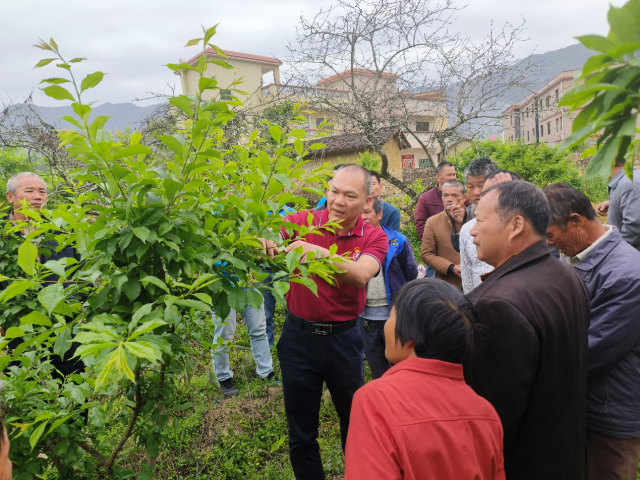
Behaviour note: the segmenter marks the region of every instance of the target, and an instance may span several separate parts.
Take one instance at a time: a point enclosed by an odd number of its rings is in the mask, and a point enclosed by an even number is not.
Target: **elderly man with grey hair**
[[[12,205],[13,209],[4,220],[11,222],[28,221],[28,217],[23,213],[25,209],[39,210],[46,204],[48,197],[46,184],[39,175],[32,172],[21,172],[10,178],[7,183],[6,199]],[[58,243],[54,240],[47,240],[39,246],[47,250],[40,252],[37,259],[40,263],[45,263],[50,260],[60,260],[64,258],[73,258],[79,261],[80,257],[74,249],[69,244],[58,251]],[[71,358],[75,355],[75,346],[66,352],[63,359],[56,355],[51,355],[51,361],[56,370],[54,376],[66,376],[83,369],[83,364],[80,360]],[[16,348],[20,344],[20,339],[16,339],[9,344],[10,349]],[[60,278],[52,273],[46,280],[56,282]],[[8,286],[7,282],[0,282],[0,290],[4,290]],[[15,237],[15,241],[22,242],[23,238],[19,235]],[[22,233],[28,233],[30,227],[26,226]],[[0,327],[4,327],[0,319]]]
[[[461,281],[460,258],[458,240],[458,235],[463,225],[468,219],[465,207],[465,200],[464,195],[465,191],[464,184],[457,180],[450,180],[442,185],[442,198],[444,206],[444,211],[428,219],[425,225],[422,242],[421,257],[425,264],[435,270],[437,277],[461,289]]]

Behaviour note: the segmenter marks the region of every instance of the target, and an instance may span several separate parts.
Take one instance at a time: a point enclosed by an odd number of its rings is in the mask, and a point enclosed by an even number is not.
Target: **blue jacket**
[[[623,240],[618,229],[612,226],[612,230],[575,268],[587,287],[591,301],[591,321],[588,332],[587,425],[588,429],[604,435],[616,438],[640,438],[640,253]]]
[[[382,225],[387,227],[398,232],[400,231],[400,226],[401,216],[399,210],[395,207],[387,202],[381,201],[383,213],[383,216],[381,222]]]
[[[391,300],[397,291],[407,282],[417,278],[418,271],[416,262],[410,242],[404,235],[381,224],[381,227],[387,236],[389,244],[383,267],[383,271],[387,297],[388,305],[391,305]]]

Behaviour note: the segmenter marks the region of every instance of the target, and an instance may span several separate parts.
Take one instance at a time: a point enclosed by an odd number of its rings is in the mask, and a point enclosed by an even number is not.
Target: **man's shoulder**
[[[398,208],[383,200],[381,200],[382,205],[383,209],[386,209],[391,211],[395,211],[399,212],[399,210]]]
[[[286,220],[291,223],[308,225],[309,214],[311,214],[312,219],[314,224],[316,219],[317,221],[323,214],[325,210],[316,211],[314,210],[304,210],[297,212],[288,214],[286,217]]]
[[[465,223],[461,228],[460,232],[461,236],[464,232],[464,234],[469,234],[470,237],[470,231],[476,223],[478,221],[474,218]]]
[[[377,238],[382,238],[387,239],[387,235],[386,231],[381,228],[374,227],[367,222],[363,222],[362,236],[368,240],[373,241],[379,239]]]
[[[446,211],[443,211],[439,213],[431,216],[427,219],[426,224],[433,227],[439,224],[446,223],[447,221]]]

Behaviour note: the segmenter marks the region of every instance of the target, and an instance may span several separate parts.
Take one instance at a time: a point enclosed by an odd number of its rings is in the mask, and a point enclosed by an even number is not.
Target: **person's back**
[[[395,365],[380,378],[370,382],[356,392],[351,413],[351,425],[347,442],[345,480],[398,479],[438,479],[475,480],[504,479],[502,426],[494,407],[465,384],[461,362],[473,344],[476,316],[473,306],[453,287],[438,279],[422,279],[407,283],[394,298],[390,317],[385,326],[386,356]]]

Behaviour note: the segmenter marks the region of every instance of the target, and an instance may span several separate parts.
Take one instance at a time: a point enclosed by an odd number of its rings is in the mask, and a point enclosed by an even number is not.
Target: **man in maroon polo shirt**
[[[297,479],[313,480],[325,478],[317,440],[323,383],[326,382],[339,418],[343,450],[346,442],[352,400],[355,392],[364,382],[362,359],[363,342],[357,326],[357,317],[364,309],[366,301],[366,284],[379,270],[383,264],[388,244],[385,233],[362,220],[361,213],[371,202],[371,173],[357,165],[347,165],[336,172],[327,195],[327,210],[313,213],[313,224],[321,227],[330,220],[341,220],[341,226],[332,232],[321,228],[323,235],[312,234],[294,241],[285,248],[286,253],[301,245],[305,253],[318,251],[324,257],[330,257],[329,247],[336,243],[338,255],[346,254],[349,261],[338,265],[344,272],[336,276],[336,285],[331,285],[315,276],[318,295],[314,295],[307,287],[293,282],[287,295],[287,310],[286,321],[277,348],[281,366],[285,408],[289,430],[289,449],[291,463]],[[307,226],[308,211],[303,211],[287,217],[288,222]],[[292,239],[283,228],[282,235],[285,240]]]

